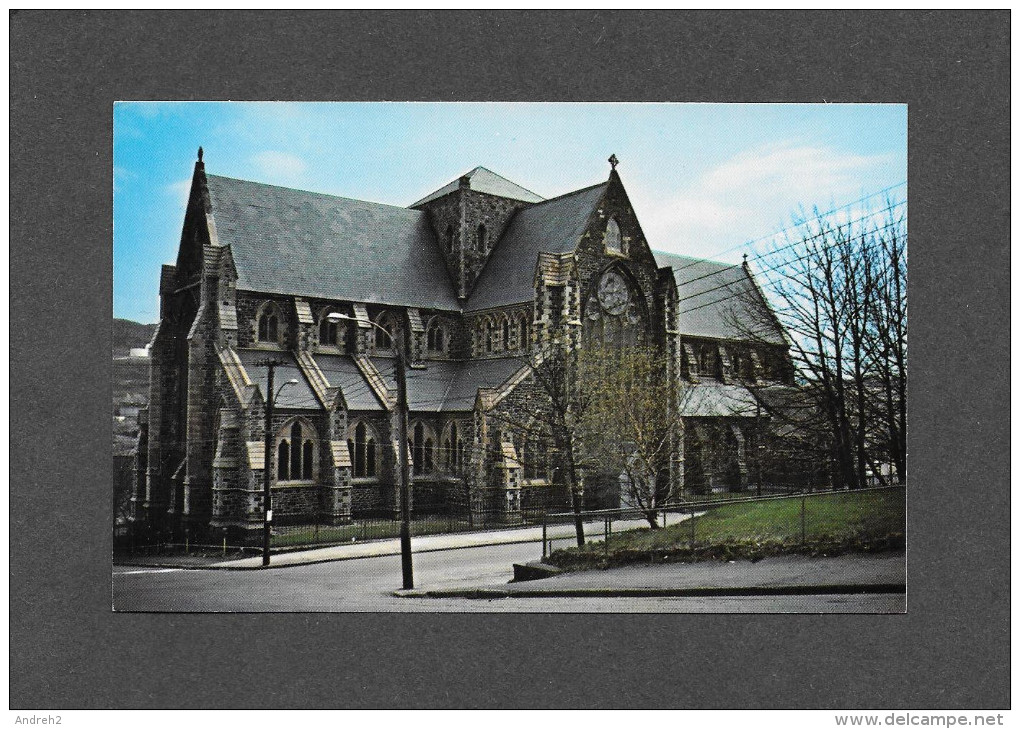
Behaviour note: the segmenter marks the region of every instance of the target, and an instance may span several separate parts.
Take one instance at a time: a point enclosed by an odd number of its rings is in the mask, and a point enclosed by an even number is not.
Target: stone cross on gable
[[[611,166],[614,171],[619,163],[619,161],[615,154],[611,154],[608,160]]]

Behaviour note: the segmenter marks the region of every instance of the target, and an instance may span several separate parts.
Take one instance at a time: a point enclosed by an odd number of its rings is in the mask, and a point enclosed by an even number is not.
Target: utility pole
[[[763,466],[762,462],[764,449],[763,436],[761,424],[761,404],[756,395],[755,437],[756,452],[757,488],[757,496],[762,496],[762,484]]]
[[[407,431],[409,412],[407,393],[406,360],[403,341],[376,322],[368,321],[369,325],[385,333],[390,340],[396,353],[396,377],[398,389],[397,399],[398,421],[398,456],[400,476],[399,493],[401,516],[400,536],[402,577],[403,589],[413,589],[414,585],[411,546],[410,519],[410,473],[408,439]],[[333,323],[344,321],[359,322],[356,318],[349,315],[338,313],[329,313],[326,319]]]
[[[265,434],[264,475],[264,516],[262,561],[263,567],[270,566],[270,548],[272,513],[272,497],[271,493],[272,475],[273,436],[272,421],[275,395],[274,390],[274,369],[284,362],[272,359],[264,359],[254,362],[259,366],[264,366],[268,368],[268,376],[266,396],[265,422],[264,426]]]
[[[398,439],[400,474],[400,490],[401,524],[400,531],[402,578],[403,589],[413,589],[414,585],[411,552],[410,517],[410,496],[409,492],[410,472],[408,456],[408,412],[406,366],[402,342],[394,342],[396,353],[396,376],[398,388]]]

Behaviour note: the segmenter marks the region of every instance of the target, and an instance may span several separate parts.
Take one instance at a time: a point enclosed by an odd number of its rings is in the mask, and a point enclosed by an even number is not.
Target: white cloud
[[[187,205],[190,193],[192,180],[190,177],[168,184],[165,188],[166,192],[173,196],[177,205],[183,210]]]
[[[293,154],[272,150],[266,150],[252,157],[252,161],[260,175],[259,179],[280,184],[296,184],[300,182],[308,166],[303,159]]]
[[[815,205],[824,210],[872,191],[864,190],[865,180],[871,179],[874,170],[890,161],[887,155],[846,154],[827,147],[781,144],[743,152],[710,169],[673,196],[643,195],[640,214],[645,233],[653,247],[698,256],[738,259],[741,251],[727,251],[751,239],[767,234],[789,223],[791,216],[801,209],[810,211]]]

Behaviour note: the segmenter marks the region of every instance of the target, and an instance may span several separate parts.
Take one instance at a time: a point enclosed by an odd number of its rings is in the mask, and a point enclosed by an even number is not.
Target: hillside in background
[[[128,356],[130,348],[143,347],[149,343],[156,329],[157,324],[142,324],[134,321],[114,318],[113,322],[112,339],[113,357],[119,357]]]
[[[147,404],[148,394],[149,357],[128,357],[130,349],[145,347],[152,338],[156,325],[115,318],[113,322],[112,386],[113,442],[114,455],[130,453],[136,441],[138,429],[136,409]]]

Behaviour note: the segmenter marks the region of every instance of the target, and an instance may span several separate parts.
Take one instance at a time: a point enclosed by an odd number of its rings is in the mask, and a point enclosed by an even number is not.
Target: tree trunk
[[[584,531],[581,508],[581,500],[577,489],[572,483],[571,488],[572,501],[574,516],[576,537],[578,548],[583,548],[585,543]]]

